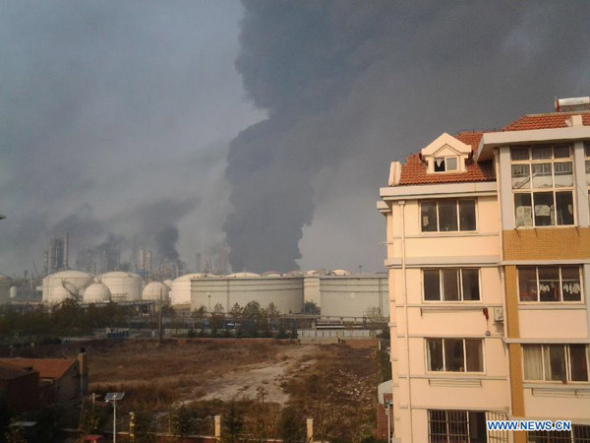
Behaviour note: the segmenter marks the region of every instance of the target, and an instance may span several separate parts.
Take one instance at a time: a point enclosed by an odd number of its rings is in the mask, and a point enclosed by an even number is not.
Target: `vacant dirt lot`
[[[113,388],[140,391],[145,388],[155,392],[168,391],[161,396],[174,403],[188,403],[199,400],[209,400],[256,399],[262,396],[266,402],[284,405],[290,397],[285,392],[286,384],[296,372],[310,366],[321,350],[320,345],[300,345],[295,343],[228,341],[218,340],[180,343],[166,342],[162,345],[149,341],[129,341],[101,348],[89,350],[90,390],[100,392]]]

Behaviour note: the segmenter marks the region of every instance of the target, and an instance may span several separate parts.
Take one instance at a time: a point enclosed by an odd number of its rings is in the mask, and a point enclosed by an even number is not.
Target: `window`
[[[434,160],[434,172],[453,172],[458,170],[458,161],[457,157],[435,157]]]
[[[443,339],[426,339],[427,352],[428,358],[428,371],[455,372],[483,372],[483,347],[481,339],[465,339],[445,338]]]
[[[421,220],[422,232],[440,232],[463,231],[472,231],[476,230],[476,209],[475,200],[470,200],[445,199],[434,201],[423,201],[421,204]]]
[[[555,146],[536,146],[511,148],[511,163],[512,187],[514,194],[514,202],[516,227],[528,226],[532,227],[543,226],[574,225],[573,192],[573,164],[571,148],[567,145],[557,145]],[[588,171],[588,161],[586,167]]]
[[[527,433],[527,443],[590,443],[590,426],[572,425],[572,431],[532,431]]]
[[[588,345],[580,344],[572,344],[568,345],[560,344],[553,344],[549,345],[523,345],[524,375],[525,380],[584,382],[589,382],[589,377],[588,367],[589,367]]]
[[[581,281],[581,266],[523,266],[518,268],[518,286],[520,302],[580,302],[582,294]]]
[[[433,270],[423,270],[424,301],[476,301],[480,300],[479,277],[479,269],[437,269]]]
[[[446,443],[450,442],[467,443],[487,443],[486,421],[484,412],[469,411],[461,410],[429,410],[429,443]]]

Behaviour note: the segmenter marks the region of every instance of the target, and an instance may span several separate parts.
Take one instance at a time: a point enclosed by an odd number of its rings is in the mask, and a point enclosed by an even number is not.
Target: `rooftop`
[[[406,159],[406,163],[402,167],[399,185],[417,185],[439,183],[481,182],[488,181],[495,181],[495,176],[493,166],[491,162],[483,163],[477,163],[470,159],[466,165],[466,172],[456,173],[434,174],[428,173],[426,164],[422,162],[419,154],[413,154]],[[484,132],[479,131],[475,132],[464,132],[454,135],[455,138],[464,143],[471,146],[473,154],[476,151],[482,136]]]
[[[31,368],[39,373],[39,378],[44,379],[54,379],[62,377],[77,361],[76,359],[45,359],[23,358],[0,358],[0,364],[5,364],[16,368],[25,369]]]

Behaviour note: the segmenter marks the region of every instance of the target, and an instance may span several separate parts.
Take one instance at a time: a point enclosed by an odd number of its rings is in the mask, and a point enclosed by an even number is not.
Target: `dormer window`
[[[461,173],[466,171],[466,162],[472,152],[471,146],[464,143],[448,134],[444,133],[428,146],[421,150],[422,159],[426,164],[428,173]]]
[[[457,157],[434,157],[434,172],[441,172],[458,171],[458,166]]]

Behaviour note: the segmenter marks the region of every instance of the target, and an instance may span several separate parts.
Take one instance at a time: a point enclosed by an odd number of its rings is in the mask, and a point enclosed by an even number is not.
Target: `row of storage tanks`
[[[264,308],[272,302],[281,313],[301,313],[305,302],[314,302],[320,308],[322,316],[356,317],[363,316],[369,308],[379,308],[386,317],[389,313],[387,276],[383,274],[350,274],[344,271],[333,271],[324,276],[312,270],[305,274],[298,272],[286,274],[270,273],[262,275],[251,273],[238,273],[225,276],[198,273],[181,276],[173,281],[151,282],[144,286],[142,278],[135,274],[124,272],[109,272],[96,277],[80,271],[68,270],[47,276],[43,281],[43,302],[53,304],[71,298],[87,303],[98,303],[110,301],[136,301],[143,300],[168,302],[172,305],[190,305],[193,310],[203,306],[211,312],[219,303],[227,313],[236,303],[243,307],[251,301],[256,301]]]

